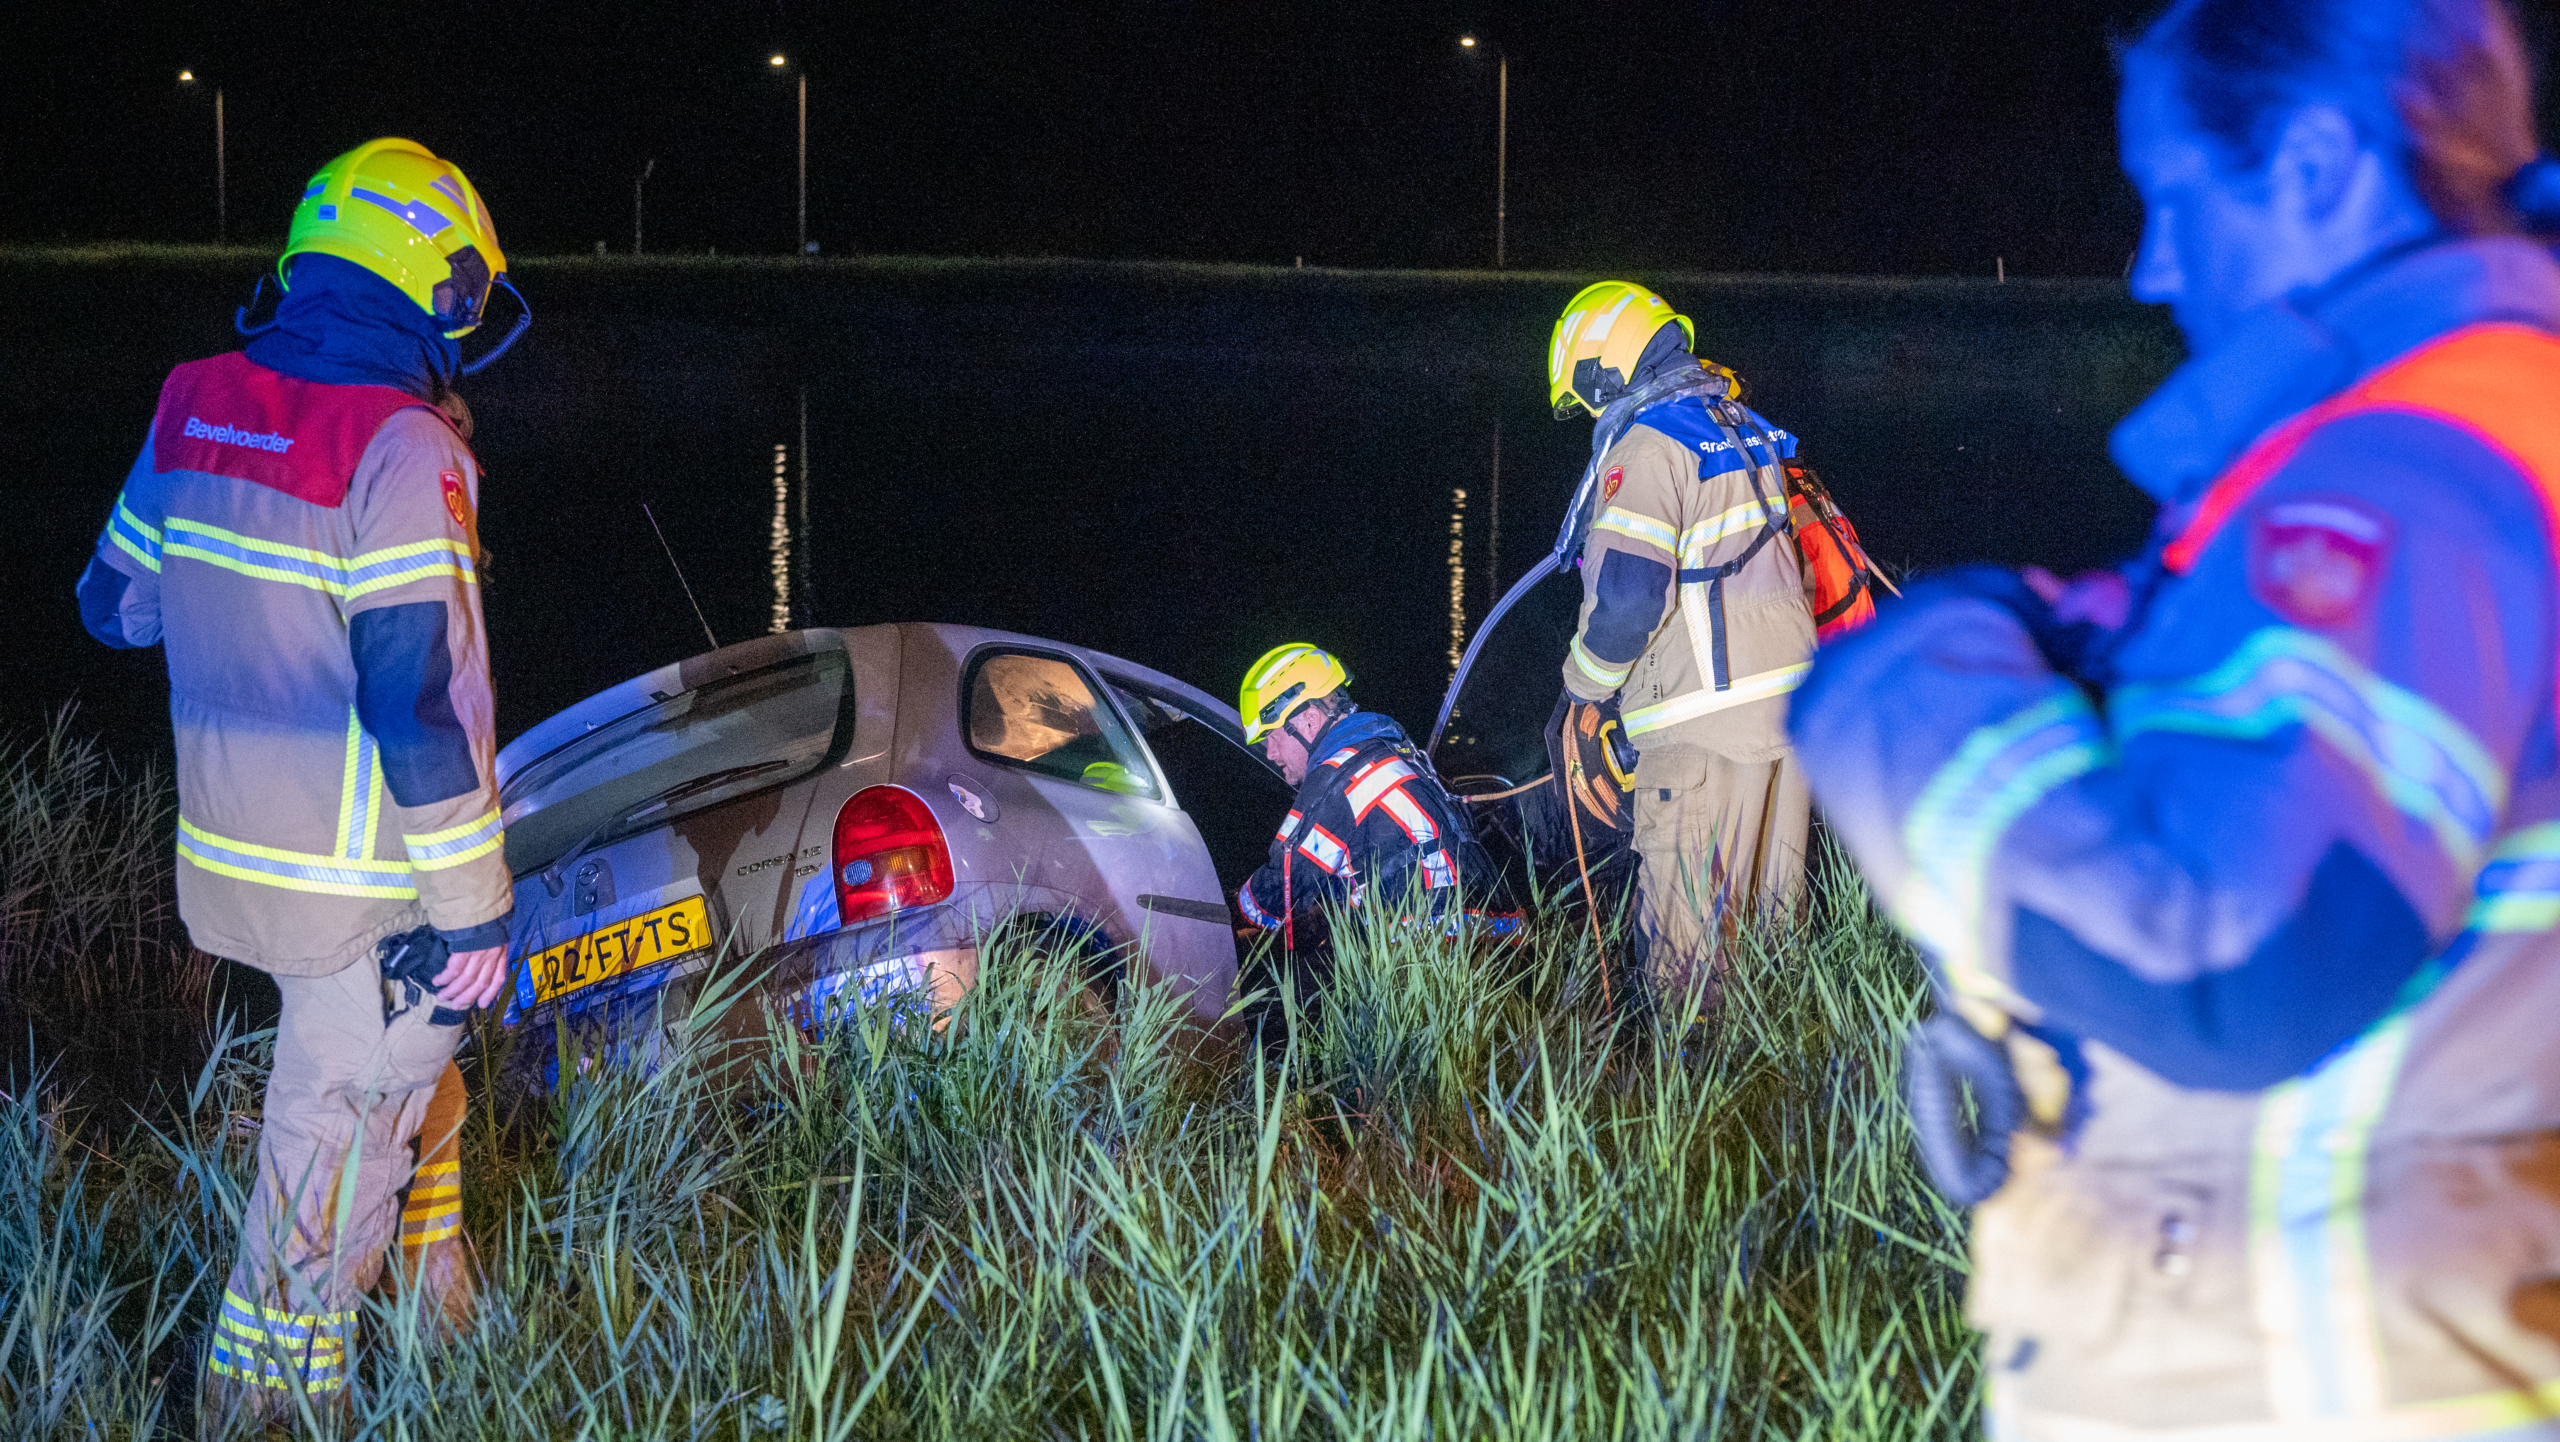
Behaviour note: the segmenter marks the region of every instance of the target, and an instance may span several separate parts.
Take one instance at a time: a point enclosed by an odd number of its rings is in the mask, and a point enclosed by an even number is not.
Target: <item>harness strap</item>
[[[1764,527],[1740,556],[1716,567],[1684,568],[1675,573],[1679,584],[1707,584],[1713,689],[1720,691],[1730,690],[1731,683],[1722,592],[1724,581],[1742,570],[1779,530],[1774,523]]]
[[[1718,423],[1731,440],[1743,462],[1755,500],[1760,503],[1765,517],[1762,530],[1739,556],[1718,566],[1679,569],[1674,580],[1681,585],[1705,583],[1708,587],[1712,683],[1714,691],[1729,691],[1732,684],[1728,654],[1722,588],[1725,580],[1741,572],[1773,536],[1784,533],[1786,512],[1783,506],[1773,507],[1761,484],[1761,468],[1738,433],[1719,414]],[[1773,465],[1779,465],[1773,438],[1767,442]]]

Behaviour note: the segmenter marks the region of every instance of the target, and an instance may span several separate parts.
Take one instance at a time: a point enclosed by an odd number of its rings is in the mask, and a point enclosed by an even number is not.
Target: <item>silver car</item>
[[[517,881],[511,955],[519,963],[505,1021],[605,1020],[724,960],[762,954],[769,999],[810,1025],[859,1000],[916,987],[946,1005],[975,981],[979,942],[1002,926],[1034,926],[1083,952],[1106,994],[1130,958],[1186,991],[1196,1018],[1211,1024],[1229,1007],[1238,960],[1229,907],[1199,828],[1181,806],[1148,738],[1192,722],[1244,749],[1235,711],[1192,686],[1121,659],[1067,644],[964,626],[914,623],[772,634],[663,667],[569,707],[514,740],[498,756],[508,861]]]

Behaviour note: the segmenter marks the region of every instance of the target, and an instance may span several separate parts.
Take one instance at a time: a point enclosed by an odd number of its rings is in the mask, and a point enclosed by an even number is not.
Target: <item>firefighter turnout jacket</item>
[[[1419,892],[1435,917],[1447,917],[1499,889],[1496,869],[1477,845],[1465,816],[1397,723],[1381,712],[1353,711],[1336,718],[1308,749],[1312,759],[1291,808],[1272,841],[1269,860],[1240,887],[1236,900],[1244,917],[1255,926],[1278,929],[1289,917],[1311,918],[1327,907],[1359,907],[1374,896],[1381,905],[1401,905],[1409,892]],[[1512,917],[1487,917],[1499,930]]]
[[[483,631],[475,518],[478,470],[471,451],[442,411],[397,388],[297,380],[233,353],[179,366],[164,384],[156,417],[79,588],[85,622],[109,645],[165,645],[178,761],[178,884],[182,917],[200,949],[286,976],[327,976],[365,955],[379,938],[432,923],[457,951],[503,943],[511,904],[494,773],[493,705]]]
[[[1733,402],[1688,395],[1642,411],[1603,459],[1599,507],[1582,560],[1585,598],[1563,668],[1565,689],[1585,702],[1619,698],[1626,734],[1640,752],[1649,742],[1693,745],[1738,762],[1766,762],[1786,754],[1785,700],[1807,671],[1816,635],[1791,523],[1784,462],[1795,454],[1795,438]]]
[[[1793,734],[1826,815],[1963,1013],[2005,1047],[2032,1119],[2012,1140],[2007,1183],[1975,1214],[1969,1311],[1985,1331],[1995,1437],[2402,1439],[2542,1435],[2560,1409],[2560,642],[2560,266],[2521,239],[2440,242],[2354,271],[2329,291],[2278,303],[2186,366],[2115,432],[2116,458],[2164,507],[2153,548],[2125,572],[2130,619],[2111,632],[2066,625],[2006,572],[1939,577],[1826,650],[1794,706]]]

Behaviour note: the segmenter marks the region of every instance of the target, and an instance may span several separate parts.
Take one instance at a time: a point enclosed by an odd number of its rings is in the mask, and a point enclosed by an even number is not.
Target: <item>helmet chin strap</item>
[[[461,374],[475,375],[501,357],[529,327],[531,318],[529,308],[521,294],[503,273],[494,278],[493,284],[506,289],[515,299],[519,314],[505,337],[492,349],[482,356],[461,366]]]
[[[273,328],[278,318],[272,313],[265,322],[254,327],[248,324],[247,317],[261,302],[268,274],[261,272],[248,301],[235,309],[234,325],[237,332],[244,337],[253,338]]]

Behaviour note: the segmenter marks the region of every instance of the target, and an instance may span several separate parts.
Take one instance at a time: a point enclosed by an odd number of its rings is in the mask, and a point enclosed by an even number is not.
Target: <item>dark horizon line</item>
[[[1178,256],[1084,255],[1059,252],[859,252],[802,256],[786,250],[722,251],[713,248],[651,250],[637,255],[624,250],[519,252],[509,256],[510,267],[617,262],[625,264],[756,263],[777,268],[883,266],[1066,265],[1202,270],[1234,270],[1319,273],[1329,276],[1426,277],[1478,280],[1564,281],[1622,275],[1675,277],[1683,281],[1742,280],[1857,282],[1972,282],[1989,286],[2065,282],[2125,284],[2125,278],[2092,271],[2014,273],[2001,257],[1982,271],[1707,270],[1683,264],[1621,264],[1569,270],[1550,266],[1367,266],[1261,260],[1205,259]],[[115,239],[0,240],[0,260],[107,259],[111,254],[197,260],[274,257],[281,251],[281,236],[269,241],[216,242]]]

